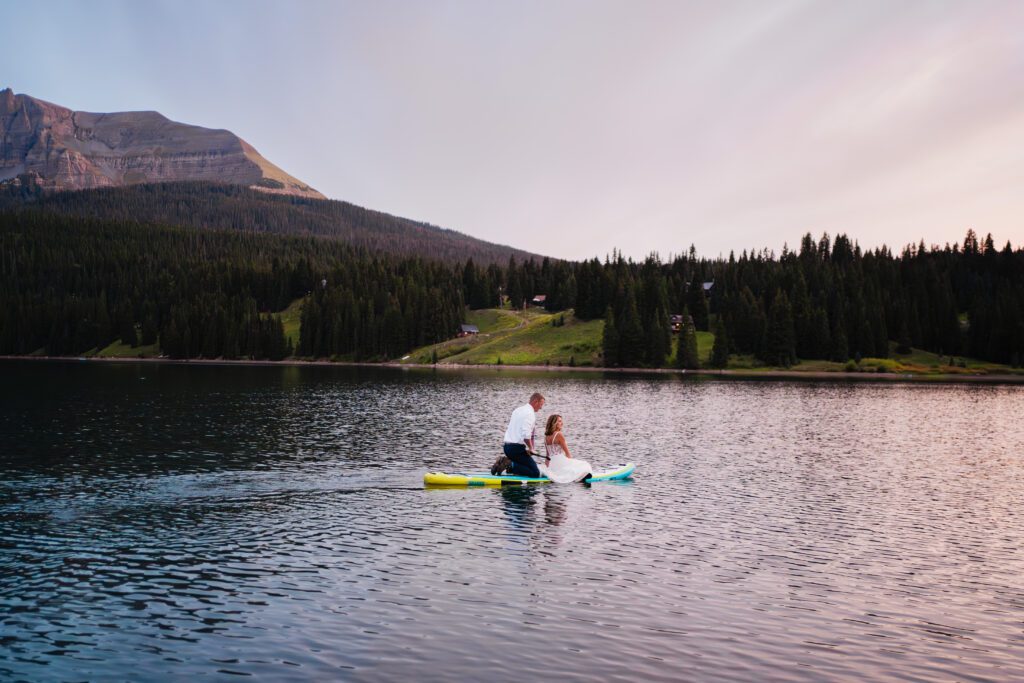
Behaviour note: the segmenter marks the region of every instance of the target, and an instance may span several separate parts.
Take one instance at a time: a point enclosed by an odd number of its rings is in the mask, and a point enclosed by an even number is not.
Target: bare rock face
[[[269,192],[319,198],[323,195],[266,160],[250,145],[229,131],[208,129],[174,122],[156,112],[125,112],[102,114],[75,111],[5,89],[0,92],[0,183],[27,174],[46,189],[73,190],[153,182],[201,180],[242,185]]]

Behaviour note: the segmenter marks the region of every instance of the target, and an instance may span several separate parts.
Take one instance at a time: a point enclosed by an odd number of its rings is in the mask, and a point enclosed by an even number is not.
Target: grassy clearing
[[[896,343],[890,343],[890,359],[884,359],[899,364],[898,372],[912,372],[928,374],[1024,374],[1024,369],[1014,369],[1007,365],[961,356],[940,355],[930,352],[912,348],[910,354],[899,354],[895,352]],[[869,361],[876,359],[865,359],[865,363]]]
[[[890,343],[890,357],[905,365],[932,367],[954,366],[961,370],[968,369],[1001,370],[1006,369],[1006,366],[994,363],[961,356],[939,355],[934,353],[912,348],[910,354],[896,354],[896,343]],[[961,361],[967,368],[959,368]],[[954,362],[950,363],[951,357]]]
[[[558,365],[594,365],[598,363],[604,320],[580,321],[570,314],[565,314],[565,325],[554,326],[550,323],[562,314],[536,317],[523,327],[514,330],[503,336],[469,350],[454,362],[481,364],[531,365],[543,364]]]
[[[1013,369],[1008,366],[959,356],[953,357],[954,363],[950,364],[950,358],[914,348],[910,354],[900,355],[895,353],[895,343],[890,343],[891,358],[864,358],[860,361],[835,362],[826,360],[804,360],[789,368],[779,368],[765,365],[752,354],[734,354],[729,357],[728,369],[758,372],[785,369],[802,372],[850,372],[928,375],[935,374],[1024,374],[1024,369]],[[712,334],[698,332],[698,348],[702,368],[708,366],[714,338]],[[961,361],[965,367],[960,367]]]
[[[123,343],[119,339],[102,349],[94,349],[84,354],[84,356],[105,357],[146,358],[159,356],[160,352],[159,348],[157,344],[133,347]]]
[[[798,371],[821,372],[856,372],[927,375],[932,374],[1024,374],[1024,370],[1016,370],[1004,365],[958,356],[951,357],[947,355],[940,355],[919,349],[912,349],[910,354],[896,354],[894,341],[890,346],[890,358],[863,358],[858,364],[854,359],[843,363],[821,360],[803,361],[789,369]],[[730,361],[730,368],[737,367]]]
[[[476,325],[482,335],[512,329],[523,323],[525,319],[513,311],[497,309],[468,310],[466,324]]]
[[[604,320],[582,321],[575,318],[571,310],[553,314],[537,309],[518,311],[499,309],[487,309],[467,313],[467,321],[480,327],[480,335],[454,339],[415,350],[402,360],[409,363],[431,363],[435,353],[438,364],[523,365],[598,365]],[[552,326],[552,321],[564,319],[564,325]]]
[[[479,335],[451,340],[412,351],[403,361],[409,363],[431,364],[435,353],[438,364],[497,365],[556,365],[599,366],[604,320],[583,321],[576,319],[570,311],[552,314],[539,309],[516,311],[504,309],[487,309],[467,312],[467,321],[481,329]],[[952,365],[949,358],[914,348],[910,354],[898,355],[893,342],[889,358],[864,358],[858,363],[851,361],[842,363],[824,360],[807,360],[785,369],[806,372],[847,372],[927,375],[932,374],[1024,374],[1024,369],[1015,370],[1003,365],[956,356]],[[728,369],[757,372],[784,369],[764,365],[754,355],[730,355]],[[714,334],[697,331],[698,355],[702,367],[708,368],[714,343]],[[665,365],[674,368],[679,338],[674,335],[671,354]],[[565,326],[553,326],[550,322],[564,315]]]
[[[284,329],[285,336],[289,339],[292,344],[293,348],[297,348],[299,341],[299,335],[302,307],[305,300],[304,298],[293,300],[285,310],[275,315],[280,316]]]
[[[604,326],[604,320],[581,321],[570,311],[549,314],[541,309],[532,308],[525,311],[494,309],[467,312],[467,322],[479,326],[480,335],[455,339],[415,350],[402,360],[408,363],[431,363],[435,353],[438,364],[599,366],[601,362],[600,356]],[[703,365],[709,362],[714,340],[713,333],[698,331],[698,353]],[[563,318],[566,324],[555,326],[552,322]],[[673,350],[678,343],[673,339]]]

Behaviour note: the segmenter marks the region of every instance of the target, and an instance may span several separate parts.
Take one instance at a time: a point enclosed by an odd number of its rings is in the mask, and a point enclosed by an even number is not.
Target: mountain
[[[249,187],[265,192],[323,199],[319,192],[283,171],[263,157],[248,143],[227,130],[216,130],[175,122],[154,111],[105,113],[79,112],[22,94],[15,94],[10,88],[0,91],[0,182],[20,183],[31,182],[49,190],[76,190],[170,181],[216,181]]]
[[[52,192],[31,184],[0,186],[0,212],[28,212],[59,215],[80,221],[86,219],[130,223],[330,238],[370,251],[405,256],[419,256],[452,263],[473,259],[477,265],[506,264],[513,255],[519,262],[544,259],[536,254],[488,242],[451,230],[338,201],[267,193],[240,186],[202,182],[176,182],[147,184],[78,191]]]

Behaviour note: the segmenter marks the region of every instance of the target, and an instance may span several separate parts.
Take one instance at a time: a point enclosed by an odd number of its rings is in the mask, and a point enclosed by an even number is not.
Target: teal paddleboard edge
[[[453,476],[465,477],[471,480],[465,485],[481,485],[480,480],[525,483],[551,483],[547,477],[536,478],[516,475],[493,475],[488,472],[453,472]],[[635,463],[629,463],[613,469],[600,472],[585,481],[594,482],[630,479],[635,469]]]

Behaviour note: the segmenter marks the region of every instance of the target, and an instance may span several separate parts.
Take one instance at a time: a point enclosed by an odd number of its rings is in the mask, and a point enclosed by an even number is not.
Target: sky
[[[1018,246],[1024,243],[1024,2],[809,1],[607,2],[603,0],[331,1],[22,2],[1,0],[0,86],[83,111],[157,110],[175,121],[234,131],[282,169],[335,199],[457,230],[479,238],[561,258],[603,257],[615,249],[637,260],[655,251],[664,259],[694,247],[705,257],[798,245],[802,234],[845,233],[865,247],[961,242],[968,228]]]

